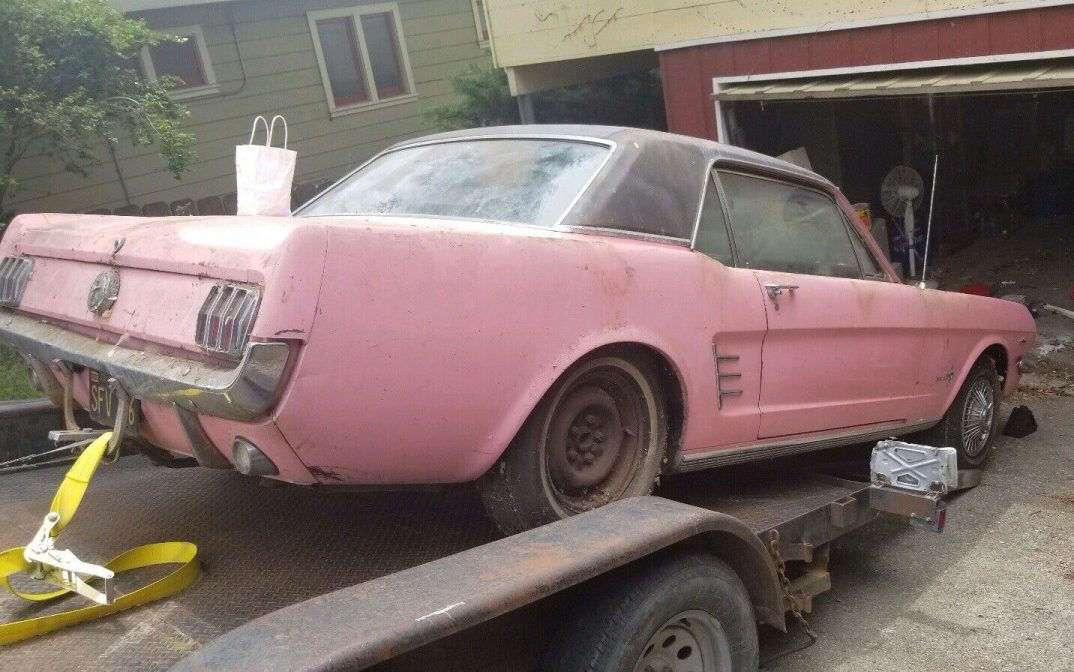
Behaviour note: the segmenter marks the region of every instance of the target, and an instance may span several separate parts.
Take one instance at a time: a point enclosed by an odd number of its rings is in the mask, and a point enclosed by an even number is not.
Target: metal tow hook
[[[71,447],[77,450],[86,443],[104,434],[108,430],[85,428],[79,428],[74,418],[73,405],[73,372],[66,362],[57,360],[53,363],[65,377],[64,394],[64,412],[66,430],[52,430],[48,434],[50,440],[58,444],[76,444]],[[107,448],[102,459],[103,464],[111,464],[117,460],[128,428],[127,419],[133,405],[137,403],[114,378],[110,378],[108,383],[117,401],[116,419]]]
[[[73,382],[74,372],[68,363],[58,359],[53,361],[55,368],[59,370],[62,375],[64,380],[63,387],[63,416],[66,429],[70,431],[76,431],[80,429],[74,417],[73,386]]]
[[[102,459],[103,463],[109,464],[113,463],[118,459],[127,428],[127,419],[133,403],[135,403],[115,378],[110,378],[108,383],[117,400],[117,407],[115,424],[110,438],[108,447]]]

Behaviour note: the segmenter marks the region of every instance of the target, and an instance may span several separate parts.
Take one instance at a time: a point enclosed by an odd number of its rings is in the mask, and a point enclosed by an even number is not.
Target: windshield
[[[391,214],[491,220],[546,226],[552,226],[559,222],[611,150],[607,146],[577,141],[514,138],[453,141],[404,148],[386,153],[337,184],[298,213],[304,217],[347,214]]]

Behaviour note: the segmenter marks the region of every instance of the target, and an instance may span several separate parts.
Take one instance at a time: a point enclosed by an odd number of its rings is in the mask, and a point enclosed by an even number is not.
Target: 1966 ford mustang
[[[982,464],[996,435],[999,398],[1014,389],[1036,329],[1026,308],[1011,302],[901,285],[839,191],[820,176],[774,159],[707,141],[624,128],[523,126],[450,133],[402,143],[383,152],[287,218],[217,217],[138,218],[48,214],[18,216],[0,244],[0,339],[23,352],[45,391],[124,431],[146,450],[193,456],[199,463],[300,484],[400,485],[476,481],[492,518],[508,533],[651,490],[659,474],[690,471],[926,430],[934,442],[956,447],[963,464]]]

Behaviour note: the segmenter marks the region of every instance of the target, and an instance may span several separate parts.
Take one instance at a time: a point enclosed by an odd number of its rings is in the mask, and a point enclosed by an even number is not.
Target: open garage
[[[1071,244],[1074,203],[1069,187],[1074,169],[1074,7],[1068,4],[1010,11],[971,13],[847,24],[804,31],[774,31],[669,44],[659,49],[669,130],[723,141],[803,164],[833,180],[852,202],[869,211],[874,235],[907,280],[921,277],[930,211],[933,219],[927,275],[942,288],[997,296],[1014,295],[1041,306],[1069,306],[1074,296],[1074,255]],[[1074,319],[1041,310],[1037,355],[1046,382],[1029,375],[1027,384],[1070,391]]]

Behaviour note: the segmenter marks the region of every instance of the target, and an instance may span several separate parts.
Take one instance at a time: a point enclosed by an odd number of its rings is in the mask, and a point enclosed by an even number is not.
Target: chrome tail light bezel
[[[195,343],[206,352],[231,358],[240,358],[244,352],[260,307],[261,292],[259,288],[235,283],[217,283],[210,290],[198,313],[195,337]]]
[[[33,258],[21,256],[6,256],[0,262],[0,306],[13,308],[18,306],[32,273],[34,262]]]

